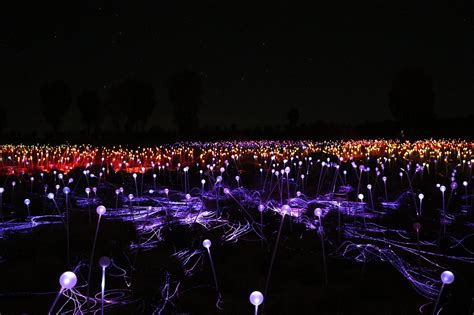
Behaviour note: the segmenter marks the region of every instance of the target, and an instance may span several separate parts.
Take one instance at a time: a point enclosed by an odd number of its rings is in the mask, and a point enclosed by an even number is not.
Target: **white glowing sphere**
[[[265,210],[265,206],[261,204],[258,206],[258,210],[261,212],[263,212]]]
[[[69,178],[68,183],[71,183],[75,180],[73,178]]]
[[[132,175],[135,180],[137,178],[137,174],[136,173],[132,173],[134,174]]]
[[[255,306],[258,306],[262,304],[264,300],[263,294],[259,291],[255,291],[251,293],[249,299],[251,304]]]
[[[224,188],[224,193],[226,194],[230,194],[230,192],[229,188]]]
[[[285,214],[289,214],[291,209],[292,208],[288,205],[286,204],[282,206],[281,209],[282,213]]]
[[[25,199],[24,202],[25,205],[28,206],[29,206],[30,202],[31,202],[30,199]]]
[[[320,217],[322,214],[322,209],[320,208],[316,208],[314,211],[314,215]]]
[[[12,183],[12,186],[14,186],[16,185],[16,181],[12,181],[11,185]]]
[[[206,180],[204,179],[203,180],[202,178],[201,183],[203,186],[206,182]]]
[[[457,183],[453,181],[450,185],[451,189],[453,190],[457,189],[458,185]]]
[[[70,271],[66,271],[60,276],[59,281],[60,284],[63,289],[73,289],[77,282],[77,278],[75,274],[74,273]]]
[[[70,193],[70,188],[68,187],[64,187],[63,189],[63,193],[67,195],[68,194]]]
[[[235,180],[238,181],[240,180],[240,176],[235,176]]]
[[[34,181],[34,177],[30,177],[30,181],[34,182],[32,181]]]
[[[451,284],[455,279],[454,274],[450,271],[443,271],[441,275],[441,280],[443,283],[444,284]]]
[[[440,188],[441,185],[438,183],[436,185],[437,188]]]
[[[370,184],[368,184],[367,187],[367,189],[371,190],[372,189],[372,185]]]
[[[54,198],[54,194],[52,193],[48,193],[47,198],[51,200],[55,199]]]
[[[0,193],[1,195],[4,191],[4,188],[2,187],[0,187]]]
[[[116,195],[119,195],[120,194],[120,190],[118,189],[115,190]]]
[[[97,207],[96,210],[97,214],[101,216],[102,215],[106,213],[106,207],[102,205],[101,205]]]
[[[424,199],[424,194],[420,193],[418,196],[418,197],[420,200]]]
[[[95,194],[97,191],[97,187],[93,187],[92,189]]]
[[[185,197],[187,200],[191,199],[191,195],[190,194],[186,194]]]
[[[131,201],[134,197],[134,195],[133,194],[129,194],[128,197]]]
[[[222,168],[221,166],[220,171],[222,174],[225,170],[225,168],[223,167]]]
[[[222,180],[222,176],[217,176],[216,181],[217,182],[221,182]]]
[[[443,185],[444,186],[440,186],[440,190],[441,192],[445,192],[446,191],[446,187]]]
[[[153,178],[156,178],[158,176],[155,174],[153,174]]]
[[[290,172],[290,167],[286,167],[284,171],[285,171],[286,174],[289,174]]]
[[[60,186],[58,183],[57,185],[55,185],[56,190],[59,190]]]
[[[385,183],[387,179],[387,177],[385,176],[383,176],[382,179]]]
[[[164,191],[167,196],[169,192],[169,189],[167,188],[165,188]]]
[[[149,194],[153,194],[154,192],[154,190],[153,189],[149,189]]]
[[[402,177],[403,175],[402,171],[401,173],[400,171],[399,176]]]
[[[299,191],[296,192],[297,197],[300,197],[301,196],[301,192]]]
[[[210,248],[212,243],[211,242],[209,239],[205,239],[202,244],[203,246],[204,247],[208,249]]]
[[[106,256],[102,256],[99,260],[99,264],[102,268],[106,268],[110,266],[111,261],[110,258]]]
[[[463,186],[466,187],[468,186],[468,182],[467,181],[463,181]]]
[[[358,199],[363,200],[364,199],[364,195],[363,194],[359,194],[358,197]]]
[[[120,187],[119,189],[122,194],[124,190],[123,187]]]
[[[90,194],[91,190],[88,186],[86,189],[85,187],[85,190],[86,194]]]

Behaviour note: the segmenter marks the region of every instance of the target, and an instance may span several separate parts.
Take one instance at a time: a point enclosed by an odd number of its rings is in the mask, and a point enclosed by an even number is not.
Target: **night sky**
[[[0,7],[0,52],[1,104],[8,109],[8,128],[41,129],[47,128],[39,112],[39,86],[44,80],[63,79],[72,86],[75,97],[84,88],[103,88],[130,76],[153,81],[158,103],[147,126],[159,125],[164,128],[173,128],[165,83],[170,74],[186,69],[199,72],[203,80],[205,105],[200,114],[201,125],[229,125],[234,122],[240,127],[250,127],[262,124],[280,124],[285,121],[286,113],[292,107],[300,109],[300,123],[320,120],[353,123],[390,119],[388,96],[391,83],[397,72],[410,65],[423,66],[433,76],[435,91],[435,111],[441,117],[474,113],[474,68],[473,63],[474,27],[472,2],[450,1],[381,1],[313,1],[313,6],[299,4],[295,1],[250,2],[208,1],[56,1],[17,2]],[[67,129],[79,127],[75,105],[67,117]]]

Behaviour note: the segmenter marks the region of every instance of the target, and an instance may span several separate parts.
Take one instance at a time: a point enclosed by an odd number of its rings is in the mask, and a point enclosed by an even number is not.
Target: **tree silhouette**
[[[169,100],[173,107],[174,121],[178,129],[180,136],[188,138],[196,133],[199,127],[198,113],[202,105],[202,82],[199,74],[191,71],[183,71],[173,75],[168,82],[168,94]]]
[[[141,124],[141,129],[143,132],[145,123],[151,115],[153,109],[156,103],[154,89],[151,83],[143,80],[133,79],[127,79],[116,85],[110,89],[107,104],[108,113],[112,116],[112,119],[117,127],[121,128],[121,121],[125,120],[125,129],[138,131],[138,125]]]
[[[56,134],[61,124],[61,119],[69,108],[72,102],[72,95],[71,90],[67,83],[61,80],[54,81],[48,82],[43,83],[40,89],[41,105],[41,110],[47,123],[51,125]]]
[[[402,128],[412,130],[418,130],[434,118],[434,94],[432,77],[421,67],[410,67],[399,72],[393,81],[389,97],[389,104],[390,110],[394,118],[401,124]]]
[[[77,106],[81,116],[82,121],[87,125],[87,135],[90,136],[92,128],[96,133],[99,128],[103,119],[103,108],[101,100],[99,95],[97,91],[89,89],[84,89],[78,97],[77,100]]]

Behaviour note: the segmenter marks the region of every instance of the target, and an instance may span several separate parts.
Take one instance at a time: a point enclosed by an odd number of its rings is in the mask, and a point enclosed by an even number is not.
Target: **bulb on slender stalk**
[[[384,183],[385,199],[387,203],[388,201],[387,185],[387,183],[386,185],[387,177],[385,176],[383,176],[382,179]]]
[[[422,202],[424,198],[424,194],[420,193],[418,196],[420,202],[420,206],[418,216],[421,216],[422,214]]]
[[[373,201],[372,192],[371,188],[372,190],[372,185],[370,184],[368,184],[367,187],[369,193],[369,197],[371,204],[372,210],[374,210],[374,206]]]
[[[441,275],[442,286],[441,287],[435,304],[433,310],[432,314],[435,315],[437,310],[440,299],[445,285],[453,283],[455,279],[454,274],[450,271],[444,271]]]
[[[468,183],[467,181],[463,181],[463,185],[465,189],[465,201],[467,207],[468,204]]]
[[[92,247],[90,263],[89,268],[88,278],[87,287],[87,301],[89,305],[90,303],[90,288],[91,276],[93,264],[93,260],[95,249],[98,234],[99,230],[100,222],[102,215],[106,213],[106,209],[105,206],[101,205],[96,208],[96,211],[98,215],[98,219]]]
[[[209,239],[205,239],[202,244],[205,249],[207,250],[210,261],[212,271],[215,285],[216,291],[218,295],[218,301],[220,301],[221,297],[221,295],[218,284],[216,273],[212,257],[210,249],[212,243]]]
[[[28,217],[32,216],[30,214],[30,210],[29,206],[31,201],[29,200],[31,199],[25,199],[24,202],[25,206],[26,204],[27,209],[27,213]]]
[[[264,298],[263,294],[259,291],[254,291],[250,294],[249,299],[251,304],[254,305],[255,308],[254,315],[258,315],[258,307],[263,303],[264,299]]]
[[[105,256],[104,256],[99,259],[99,264],[102,269],[102,273],[101,290],[101,315],[105,314],[104,313],[104,300],[105,286],[105,282],[106,268],[109,267],[111,262],[109,257]]]
[[[442,218],[443,224],[443,234],[444,236],[446,231],[445,218],[445,196],[444,194],[446,190],[446,188],[443,184],[443,186],[439,186],[441,187],[439,188],[442,194],[442,212],[443,220]]]
[[[288,205],[286,204],[281,207],[281,212],[282,216],[281,221],[279,228],[275,245],[270,263],[269,269],[266,281],[264,293],[264,296],[268,296],[268,290],[271,277],[272,269],[275,258],[282,229],[284,221],[286,215],[290,213],[291,209],[292,208]]]
[[[53,312],[53,310],[59,299],[62,293],[66,290],[70,290],[74,288],[77,282],[77,278],[75,274],[74,273],[70,271],[66,271],[60,276],[59,281],[61,287],[57,295],[48,312],[48,315],[51,315]]]

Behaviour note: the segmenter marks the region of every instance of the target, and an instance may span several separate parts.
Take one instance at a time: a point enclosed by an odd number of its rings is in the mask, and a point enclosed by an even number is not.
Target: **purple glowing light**
[[[106,256],[102,256],[99,260],[99,264],[102,268],[106,268],[110,266],[111,262],[110,258]]]
[[[258,306],[262,304],[264,300],[264,298],[263,294],[259,291],[254,291],[250,294],[249,299],[251,304],[255,306]]]
[[[77,282],[77,278],[75,274],[74,273],[70,271],[66,271],[60,276],[59,280],[60,286],[61,284],[62,289],[70,289],[74,288]]]
[[[450,271],[444,271],[441,275],[441,280],[443,283],[444,284],[451,284],[455,279],[454,274]]]
[[[100,216],[106,213],[106,207],[102,205],[101,205],[97,207],[96,210],[97,214]]]
[[[202,244],[204,248],[205,247],[207,249],[209,249],[210,248],[212,243],[209,239],[205,239]]]

